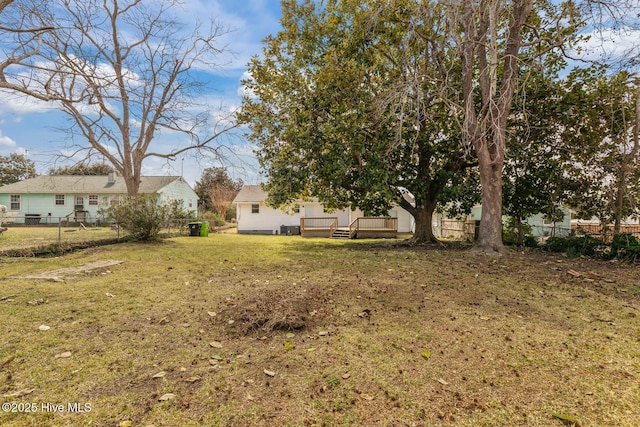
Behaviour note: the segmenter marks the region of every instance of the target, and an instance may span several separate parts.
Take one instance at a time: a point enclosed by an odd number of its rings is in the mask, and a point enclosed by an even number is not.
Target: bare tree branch
[[[220,39],[229,31],[214,21],[203,33],[201,25],[196,25],[191,34],[183,34],[184,25],[175,19],[173,11],[180,0],[164,0],[152,3],[141,0],[54,0],[47,3],[55,14],[44,9],[29,20],[42,25],[18,25],[39,2],[32,0],[15,0],[21,6],[11,14],[18,30],[13,34],[12,51],[0,68],[0,87],[53,103],[71,118],[70,134],[82,137],[79,149],[99,153],[124,177],[130,195],[138,192],[143,161],[151,157],[171,159],[185,152],[213,147],[213,152],[218,140],[237,127],[231,113],[221,119],[217,118],[205,101],[198,102],[198,96],[208,83],[196,76],[217,67],[225,47],[220,45]],[[173,137],[172,149],[159,149],[159,136]],[[0,11],[4,15],[15,3],[2,0]],[[55,28],[48,26],[47,22],[56,22]],[[38,29],[30,32],[24,28]]]

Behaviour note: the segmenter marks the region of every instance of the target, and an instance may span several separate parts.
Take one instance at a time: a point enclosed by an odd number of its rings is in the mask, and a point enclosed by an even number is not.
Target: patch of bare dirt
[[[34,279],[55,280],[53,281],[63,280],[68,277],[77,275],[90,273],[100,269],[106,268],[123,263],[123,261],[113,260],[101,260],[77,266],[61,268],[24,276],[18,276],[14,278],[23,279]]]
[[[228,303],[228,307],[221,311],[220,317],[226,325],[229,332],[246,335],[256,332],[265,333],[277,331],[298,331],[314,325],[319,318],[318,311],[314,309],[324,299],[318,289],[298,288],[278,288],[274,289],[254,289],[250,295],[238,301]]]

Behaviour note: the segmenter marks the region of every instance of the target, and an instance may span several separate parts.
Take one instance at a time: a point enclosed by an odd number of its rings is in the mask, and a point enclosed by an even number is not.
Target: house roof
[[[244,185],[238,194],[237,194],[232,203],[263,202],[268,196],[267,192],[262,189],[261,185]]]
[[[54,176],[44,175],[0,187],[0,193],[34,193],[57,194],[67,193],[120,194],[126,194],[127,190],[125,182],[122,177],[116,176],[115,183],[109,184],[107,175],[93,176],[74,176],[60,175]],[[146,194],[156,193],[164,187],[181,178],[177,176],[145,176],[141,178],[139,193]]]
[[[264,191],[261,185],[244,185],[233,201],[232,203],[259,203],[265,201],[268,196],[268,192]],[[412,205],[415,206],[415,199],[413,195],[407,191],[402,193],[403,198]],[[312,201],[317,201],[317,199],[313,197]]]

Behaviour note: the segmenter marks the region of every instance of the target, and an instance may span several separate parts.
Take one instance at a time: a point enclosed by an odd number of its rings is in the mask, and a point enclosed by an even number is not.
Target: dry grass
[[[123,231],[119,232],[108,227],[89,227],[84,229],[80,227],[63,227],[59,229],[55,226],[49,226],[45,227],[39,226],[23,227],[13,226],[9,226],[7,231],[0,236],[0,251],[7,250],[40,247],[59,243],[64,244],[107,239],[114,239],[124,235]]]
[[[58,258],[0,259],[0,396],[31,391],[22,397],[0,397],[1,402],[35,402],[40,410],[33,414],[0,412],[1,426],[113,426],[130,419],[133,426],[346,426],[563,426],[553,414],[575,418],[581,426],[635,426],[640,418],[640,291],[637,266],[571,259],[547,254],[515,252],[499,260],[457,249],[399,247],[383,241],[336,241],[279,236],[218,235],[206,238],[180,237],[155,245],[125,244],[96,248]],[[64,282],[10,278],[107,259],[125,261],[120,265],[66,278]],[[67,402],[89,403],[92,411],[79,414],[66,411]],[[46,402],[66,405],[63,413],[44,412],[39,405]],[[168,392],[176,398],[159,401]],[[51,328],[40,332],[40,324]]]

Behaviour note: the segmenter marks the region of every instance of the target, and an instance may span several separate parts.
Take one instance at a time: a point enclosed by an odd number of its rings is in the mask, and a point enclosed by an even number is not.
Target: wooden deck
[[[397,218],[385,217],[363,217],[357,218],[347,227],[338,227],[338,217],[325,217],[321,218],[301,218],[300,227],[302,237],[319,237],[349,239],[358,238],[393,238],[397,237],[398,231],[398,223]]]

